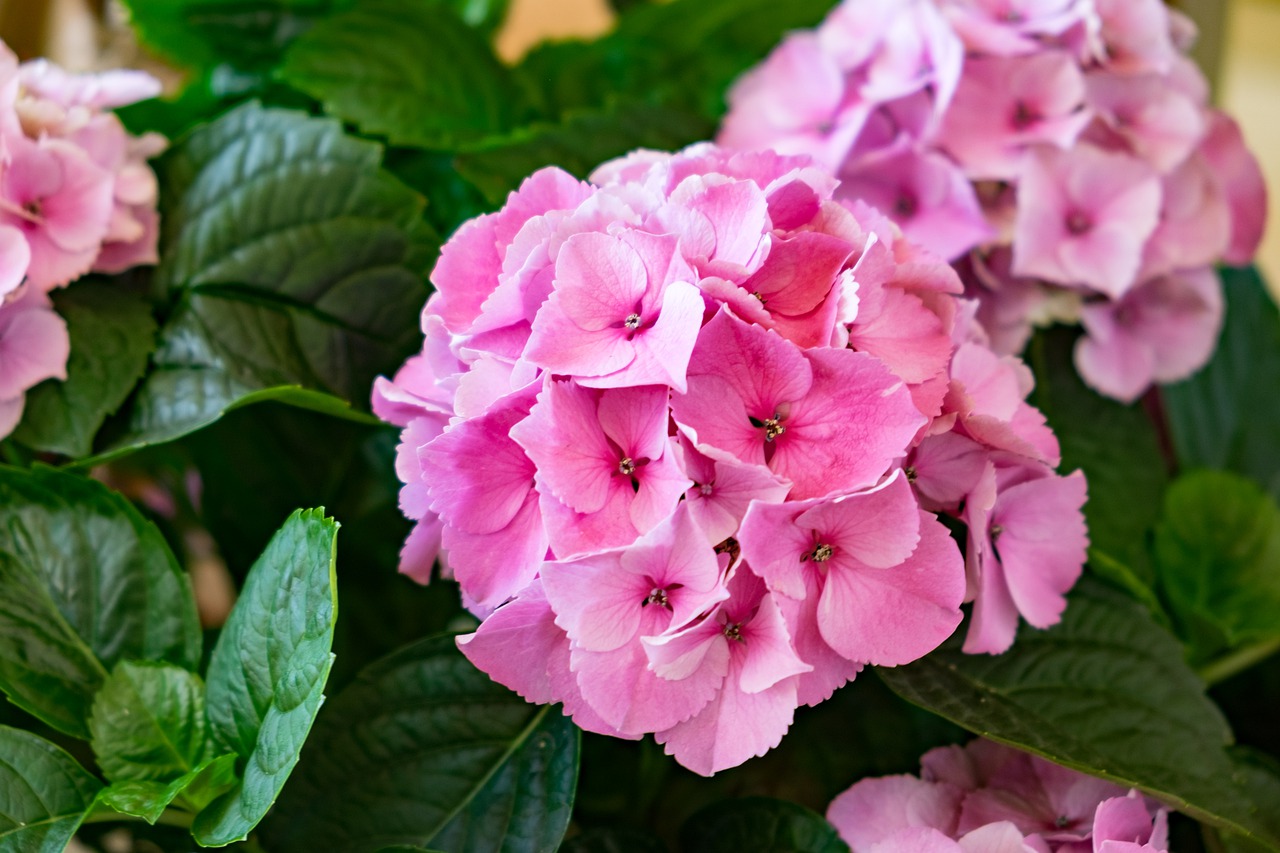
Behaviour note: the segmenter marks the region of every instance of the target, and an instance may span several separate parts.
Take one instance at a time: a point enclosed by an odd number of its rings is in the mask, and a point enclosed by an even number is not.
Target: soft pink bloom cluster
[[[987,740],[976,740],[965,746],[942,747],[926,753],[921,760],[921,777],[902,775],[861,780],[834,800],[826,815],[855,853],[1167,853],[1167,811],[1137,793]]]
[[[161,86],[152,76],[137,71],[115,71],[92,75],[73,75],[43,60],[20,64],[9,49],[0,43],[0,438],[10,433],[21,417],[26,390],[48,378],[64,379],[69,346],[65,324],[53,310],[47,294],[92,271],[112,273],[157,260],[157,180],[146,160],[162,151],[166,141],[153,134],[134,138],[110,109],[158,95]]]
[[[423,319],[424,350],[374,387],[374,411],[404,429],[398,458],[403,510],[418,522],[402,554],[402,571],[426,582],[438,552],[482,626],[459,643],[476,665],[533,702],[561,702],[582,728],[632,738],[651,732],[685,765],[705,775],[763,753],[781,741],[797,706],[820,703],[867,664],[903,665],[933,650],[960,625],[962,601],[976,600],[968,649],[999,652],[1011,643],[1021,614],[1038,627],[1056,622],[1085,559],[1084,478],[1055,476],[1058,444],[1039,413],[1025,402],[1032,378],[1020,361],[991,353],[954,269],[902,237],[896,226],[867,206],[834,201],[835,182],[803,158],[727,152],[703,144],[674,155],[642,151],[601,167],[588,184],[552,167],[532,175],[500,211],[465,223],[444,247]],[[969,566],[935,511],[962,514],[971,530]]]
[[[1159,0],[844,0],[815,31],[791,33],[767,60],[736,83],[719,140],[722,145],[810,155],[842,179],[841,193],[877,205],[899,223],[908,237],[961,264],[967,289],[982,300],[981,316],[999,353],[1019,352],[1036,324],[1080,321],[1086,329],[1075,354],[1084,380],[1107,395],[1129,402],[1153,383],[1184,379],[1206,362],[1214,348],[1224,308],[1214,263],[1247,264],[1261,239],[1267,202],[1261,174],[1234,121],[1208,105],[1207,84],[1185,52],[1195,33],[1190,23]]]

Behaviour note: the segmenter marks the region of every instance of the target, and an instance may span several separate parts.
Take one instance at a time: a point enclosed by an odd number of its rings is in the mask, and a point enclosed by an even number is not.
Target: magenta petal
[[[930,783],[908,774],[865,779],[857,783],[834,799],[828,808],[826,817],[838,830],[842,838],[856,850],[868,849],[871,845],[906,829],[930,828],[949,836],[955,831],[960,809],[961,791],[951,785]]]
[[[541,582],[535,580],[514,599],[495,610],[473,633],[458,637],[458,647],[471,662],[497,682],[515,691],[529,702],[543,704],[562,699],[553,692],[547,665],[557,647],[569,645],[565,633],[555,623],[555,616],[543,591]]]
[[[834,546],[838,557],[847,556],[868,567],[887,568],[900,565],[914,552],[920,539],[921,518],[916,501],[906,477],[896,471],[890,479],[873,489],[817,502],[798,516],[794,523],[815,532],[819,539]]]
[[[641,606],[653,585],[643,577],[622,568],[619,552],[613,551],[574,560],[546,563],[539,569],[547,597],[556,613],[556,623],[565,631],[576,646],[591,651],[612,651],[634,639],[640,626]]]
[[[964,567],[959,551],[946,529],[932,515],[921,513],[921,541],[916,551],[904,564],[888,569],[854,568],[848,565],[832,566],[824,586],[817,616],[822,635],[833,648],[850,659],[888,666],[906,664],[930,652],[950,636],[963,617],[959,609],[965,590]]]
[[[513,428],[527,417],[527,400],[493,410],[482,417],[458,423],[418,450],[418,456],[432,500],[431,508],[455,528],[474,534],[492,533],[505,527],[524,504],[533,487],[534,464],[508,435]]]
[[[845,350],[823,349],[806,351],[805,356],[812,368],[813,382],[808,395],[793,404],[785,420],[786,433],[779,437],[770,468],[794,483],[791,499],[804,499],[871,485],[886,471],[892,461],[899,457],[926,420],[914,406],[907,388],[872,356]]]
[[[1068,477],[1044,477],[1014,486],[1001,493],[992,514],[992,524],[1001,527],[1001,532],[995,543],[1011,595],[1021,614],[1034,626],[1044,628],[1058,621],[1066,604],[1064,596],[1080,576],[1086,557],[1088,538],[1081,509],[1086,499],[1086,485],[1082,472],[1076,472]]]
[[[678,448],[684,471],[693,482],[685,497],[686,504],[712,543],[718,543],[736,533],[751,501],[757,499],[765,503],[779,503],[784,500],[790,487],[764,468],[742,464],[728,459],[714,460],[701,454],[682,435]]]
[[[481,605],[497,606],[531,582],[547,552],[548,542],[535,492],[531,490],[525,502],[506,527],[491,534],[471,534],[447,524],[442,532],[442,545],[449,555],[449,562],[464,593]]]
[[[621,448],[611,446],[599,423],[598,406],[599,394],[569,381],[549,380],[545,385],[528,418],[511,429],[511,436],[527,453],[549,493],[577,512],[597,512],[604,506],[610,492],[611,481],[618,472]]]
[[[790,678],[757,693],[746,693],[740,687],[741,655],[734,655],[722,689],[695,717],[654,735],[657,742],[664,744],[666,752],[687,768],[705,776],[740,764],[752,757],[759,756],[778,745],[792,722],[795,706],[795,685]]]
[[[662,456],[638,470],[635,479],[636,486],[629,508],[629,517],[638,531],[646,532],[673,513],[682,495],[692,485],[680,468],[673,452],[667,450]]]
[[[571,664],[584,698],[605,722],[623,732],[638,734],[666,729],[692,717],[711,701],[720,687],[721,680],[711,671],[703,670],[677,682],[663,678],[650,670],[643,645],[637,640],[610,652],[592,652],[576,648],[571,653]]]
[[[793,599],[801,599],[807,595],[805,576],[808,570],[802,558],[814,549],[812,531],[795,523],[798,516],[817,501],[780,503],[768,503],[756,500],[751,503],[744,518],[737,537],[742,549],[743,557],[755,573],[765,581],[769,589]]]
[[[758,693],[773,687],[785,679],[811,671],[813,668],[798,657],[794,649],[781,611],[773,595],[766,593],[759,601],[756,612],[742,628],[743,641],[748,647],[744,653],[739,675],[739,688],[746,693]]]

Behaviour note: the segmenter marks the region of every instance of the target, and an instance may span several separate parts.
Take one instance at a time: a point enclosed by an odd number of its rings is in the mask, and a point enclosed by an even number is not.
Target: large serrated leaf
[[[366,853],[399,843],[461,852],[554,851],[569,822],[577,776],[579,731],[555,708],[535,708],[487,678],[460,655],[451,636],[422,640],[370,666],[325,709],[294,780],[262,830],[270,848],[288,853],[325,849],[337,853]]]
[[[703,853],[771,853],[783,850],[799,853],[848,853],[849,847],[839,836],[835,828],[821,816],[793,803],[765,798],[748,798],[718,803],[696,814],[686,823],[681,832],[681,849]]]
[[[163,161],[166,233],[156,285],[181,297],[162,333],[152,368],[107,452],[173,439],[210,424],[231,408],[261,399],[275,399],[336,414],[351,414],[349,404],[365,406],[374,376],[394,370],[420,341],[417,317],[428,292],[423,276],[438,242],[421,216],[424,199],[379,167],[382,150],[378,144],[346,136],[337,122],[248,103],[195,132]]]
[[[332,662],[331,650],[337,609],[334,558],[338,525],[318,509],[296,512],[276,534],[251,572],[213,652],[207,675],[207,706],[211,739],[218,749],[236,753],[244,763],[241,783],[200,812],[192,827],[193,836],[204,846],[221,846],[245,838],[272,806],[293,769],[323,699],[323,691]]]
[[[293,44],[279,72],[284,82],[322,102],[328,113],[358,126],[363,132],[387,137],[393,144],[446,149],[511,129],[521,109],[514,104],[516,89],[485,40],[444,4],[395,0],[362,0],[351,10],[322,22]]]
[[[96,761],[109,781],[154,781],[168,783],[190,772],[205,760],[208,749],[203,683],[196,674],[171,665],[125,661],[115,668],[95,697],[90,725]]]
[[[23,420],[14,434],[15,439],[35,450],[79,457],[90,454],[94,436],[107,417],[118,409],[142,375],[155,344],[156,327],[148,302],[109,279],[93,276],[51,295],[56,309],[67,322],[71,343],[66,382],[46,381],[28,392]]]
[[[964,655],[956,640],[910,666],[876,670],[898,694],[977,733],[1041,755],[1060,764],[1152,793],[1185,813],[1248,836],[1280,851],[1280,802],[1254,803],[1227,751],[1232,736],[1219,710],[1204,694],[1204,686],[1183,661],[1181,646],[1135,602],[1099,582],[1085,579],[1072,595],[1062,623],[1045,632],[1024,627],[1011,650],[1000,656]]]
[[[89,735],[87,720],[92,699],[110,667],[125,659],[165,661],[191,669],[199,662],[201,638],[189,582],[160,535],[127,501],[96,481],[44,468],[27,471],[0,467],[0,551],[13,556],[0,565],[0,685],[13,702],[61,731],[86,739]]]
[[[83,819],[101,785],[69,755],[53,744],[31,733],[0,725],[0,849],[8,853],[62,853]]]
[[[1280,397],[1270,391],[1280,386],[1280,315],[1256,268],[1230,268],[1222,270],[1227,306],[1225,324],[1214,356],[1202,370],[1186,381],[1161,389],[1170,429],[1180,463],[1185,466],[1233,470],[1254,480],[1274,497],[1280,499]]]

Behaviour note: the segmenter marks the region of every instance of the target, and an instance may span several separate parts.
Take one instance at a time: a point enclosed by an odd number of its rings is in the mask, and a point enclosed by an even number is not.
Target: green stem
[[[1280,639],[1272,639],[1236,650],[1199,668],[1199,675],[1205,683],[1211,686],[1221,682],[1261,662],[1280,651]]]

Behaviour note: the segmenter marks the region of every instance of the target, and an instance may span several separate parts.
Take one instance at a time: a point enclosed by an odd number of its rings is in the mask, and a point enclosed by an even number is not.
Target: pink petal
[[[904,564],[888,569],[851,568],[847,565],[834,566],[827,576],[817,615],[823,637],[833,648],[850,659],[891,666],[912,662],[933,650],[953,632],[963,618],[959,608],[965,592],[963,561],[949,533],[932,515],[921,513],[921,541],[915,552]]]
[[[950,785],[929,783],[910,775],[897,775],[862,780],[838,796],[828,807],[826,817],[838,830],[842,838],[856,850],[862,850],[903,830],[929,828],[949,836],[954,832],[959,814],[962,791]]]
[[[507,526],[493,533],[483,534],[469,533],[450,525],[445,526],[442,533],[442,546],[448,552],[450,566],[464,593],[482,606],[495,606],[505,601],[531,582],[547,553],[548,541],[543,525],[536,494],[531,491],[523,504]]]
[[[621,552],[611,551],[570,561],[548,562],[541,567],[540,572],[547,597],[556,615],[556,624],[565,631],[576,646],[589,651],[612,651],[635,639],[640,627],[642,611],[641,604],[648,595],[653,584],[643,577],[621,567]]]
[[[70,352],[70,341],[65,321],[50,308],[43,305],[31,296],[17,302],[0,306],[0,400],[12,400],[46,379],[67,379],[66,367]]]
[[[565,633],[555,624],[555,615],[543,591],[542,582],[535,580],[511,601],[497,608],[473,633],[457,637],[458,647],[471,662],[497,682],[515,691],[528,701],[538,705],[560,700],[553,690],[548,665],[558,647],[569,645]]]
[[[511,430],[511,438],[527,453],[549,493],[577,512],[599,512],[609,498],[611,482],[619,472],[621,448],[611,446],[599,423],[598,407],[599,393],[578,386],[570,381],[548,380],[528,418]]]
[[[906,477],[896,470],[889,479],[873,489],[829,499],[805,503],[806,507],[794,521],[797,526],[808,529],[836,548],[837,557],[848,557],[867,567],[884,568],[899,566],[915,551],[920,540],[921,518],[916,501]]]
[[[575,648],[571,652],[571,666],[585,700],[607,724],[627,733],[640,734],[667,729],[695,715],[711,701],[720,687],[721,679],[709,670],[701,670],[687,678],[675,681],[660,677],[650,669],[643,645],[637,640],[610,652],[593,652]]]

